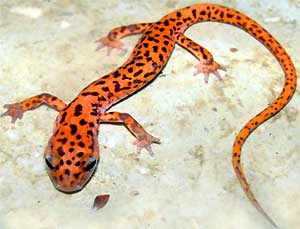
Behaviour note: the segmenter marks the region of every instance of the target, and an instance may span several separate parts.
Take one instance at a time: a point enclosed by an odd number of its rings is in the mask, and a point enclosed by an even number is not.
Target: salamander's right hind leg
[[[121,41],[122,38],[126,36],[142,33],[152,25],[154,23],[141,23],[137,24],[131,24],[126,26],[118,27],[113,29],[104,37],[103,37],[96,41],[96,42],[100,42],[96,49],[97,50],[98,50],[104,47],[108,47],[108,54],[109,56],[111,50],[114,49],[119,49],[124,52],[127,50],[123,48],[123,44]]]
[[[219,69],[225,71],[226,71],[225,67],[217,63],[214,59],[211,53],[203,47],[198,44],[181,33],[177,33],[179,34],[176,34],[176,43],[186,49],[194,55],[200,62],[200,63],[195,66],[196,68],[196,72],[195,70],[194,75],[196,75],[200,73],[203,73],[205,78],[204,79],[206,83],[208,82],[209,74],[213,74],[216,76],[218,80],[222,80],[222,78],[219,72],[218,71]]]

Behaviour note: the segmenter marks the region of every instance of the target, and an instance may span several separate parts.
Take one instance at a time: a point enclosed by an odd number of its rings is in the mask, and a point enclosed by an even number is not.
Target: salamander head
[[[77,120],[73,117],[70,119],[64,118],[66,112],[62,111],[58,117],[54,129],[54,134],[50,139],[44,154],[45,165],[49,176],[55,187],[62,192],[70,193],[80,191],[87,183],[96,169],[99,158],[99,150],[97,137],[98,135],[98,125],[96,125],[92,122],[85,121],[84,119]]]

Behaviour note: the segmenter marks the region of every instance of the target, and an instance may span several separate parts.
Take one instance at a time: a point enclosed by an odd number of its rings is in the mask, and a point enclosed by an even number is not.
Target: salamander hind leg
[[[205,83],[208,83],[209,76],[210,74],[214,74],[221,82],[222,78],[218,70],[221,70],[226,71],[225,67],[214,61],[212,54],[207,50],[203,47],[193,41],[181,33],[176,34],[176,42],[181,46],[186,49],[194,55],[200,62],[200,63],[195,66],[196,70],[194,73],[194,76],[200,73],[204,73],[204,79]]]
[[[151,144],[155,143],[157,144],[161,144],[160,139],[155,137],[151,135],[131,116],[129,114],[116,112],[111,112],[107,113],[101,114],[100,118],[100,122],[107,123],[121,123],[125,125],[129,130],[136,138],[135,142],[134,143],[137,147],[137,152],[139,155],[141,151],[144,147],[152,157],[154,154],[152,150]]]
[[[8,109],[7,110],[7,111],[3,113],[0,117],[9,116],[13,119],[10,122],[15,123],[17,119],[22,119],[23,115],[26,111],[32,110],[37,108],[43,104],[46,104],[56,110],[59,111],[65,108],[66,104],[61,100],[55,96],[52,95],[47,93],[42,93],[42,94],[31,97],[24,100],[20,102],[9,104],[4,105],[4,108]]]
[[[130,35],[142,33],[153,24],[151,23],[141,23],[139,24],[133,24],[125,26],[115,28],[112,30],[105,36],[96,41],[96,42],[100,42],[96,49],[96,51],[101,49],[105,47],[107,47],[107,55],[109,55],[112,49],[118,49],[122,51],[123,54],[127,51],[124,47],[123,49],[123,44],[121,41],[122,38]]]

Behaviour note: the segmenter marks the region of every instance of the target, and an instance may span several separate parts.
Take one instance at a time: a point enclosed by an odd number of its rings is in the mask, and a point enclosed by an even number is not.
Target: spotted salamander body
[[[218,69],[225,69],[214,61],[212,54],[204,48],[184,35],[184,31],[195,22],[214,21],[233,25],[247,32],[263,44],[277,59],[285,74],[285,83],[282,92],[270,105],[245,124],[234,141],[232,155],[233,166],[239,181],[248,198],[258,211],[275,226],[275,224],[260,206],[250,189],[245,177],[240,163],[241,149],[244,143],[251,132],[265,121],[276,114],[288,103],[296,88],[296,74],[294,66],[290,58],[278,41],[256,22],[245,15],[233,9],[213,4],[201,4],[187,7],[177,10],[165,16],[157,22],[136,24],[115,28],[105,37],[100,40],[102,46],[106,46],[110,49],[114,48],[122,49],[121,38],[128,35],[141,33],[143,34],[129,58],[119,68],[100,78],[85,87],[71,103],[67,104],[53,95],[45,93],[32,97],[18,103],[4,105],[8,110],[1,116],[10,115],[14,123],[17,118],[21,119],[24,112],[34,109],[45,103],[59,111],[54,127],[53,134],[49,141],[44,154],[48,174],[56,188],[64,192],[75,192],[81,190],[88,181],[95,170],[99,157],[98,137],[99,125],[106,122],[111,123],[123,123],[136,138],[135,142],[139,153],[143,147],[152,154],[151,143],[160,143],[159,139],[154,137],[145,131],[141,125],[129,114],[116,112],[106,112],[112,105],[144,87],[155,78],[166,64],[176,44],[181,46],[193,54],[201,63],[197,65],[195,74],[203,73],[207,83],[209,74],[214,74],[221,80]]]

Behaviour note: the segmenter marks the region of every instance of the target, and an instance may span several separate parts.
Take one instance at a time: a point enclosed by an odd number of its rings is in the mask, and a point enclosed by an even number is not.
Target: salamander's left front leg
[[[196,68],[194,75],[196,75],[200,73],[203,73],[205,78],[204,79],[206,83],[208,82],[209,74],[214,74],[217,78],[218,80],[222,80],[222,78],[218,71],[218,69],[225,71],[226,71],[225,67],[224,67],[216,62],[213,58],[212,54],[207,50],[206,49],[187,37],[181,33],[176,34],[176,43],[183,47],[193,54],[200,62],[200,63],[195,66]]]
[[[148,133],[146,131],[133,117],[126,113],[112,112],[108,112],[110,113],[104,113],[100,115],[100,122],[105,123],[121,123],[125,125],[129,130],[136,138],[136,140],[134,143],[137,147],[137,152],[139,155],[143,147],[144,148],[148,151],[151,156],[153,156],[153,152],[151,146],[152,143],[156,143],[159,144],[161,143],[159,138],[154,137]]]

